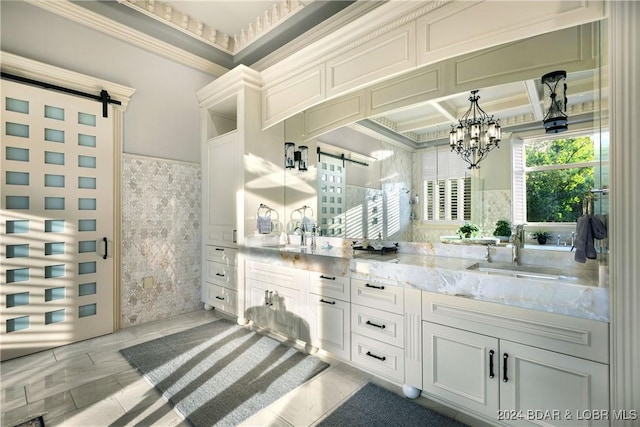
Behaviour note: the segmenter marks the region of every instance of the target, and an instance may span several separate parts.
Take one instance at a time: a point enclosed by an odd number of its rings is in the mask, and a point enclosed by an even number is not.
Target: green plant
[[[551,238],[551,234],[548,232],[544,230],[540,230],[532,233],[532,236],[537,240],[539,244],[543,245],[545,244],[547,240]]]
[[[477,237],[479,233],[479,228],[474,224],[470,223],[466,223],[464,224],[458,228],[457,233],[461,238],[465,237],[463,238]]]
[[[496,227],[493,233],[493,236],[510,236],[511,234],[511,223],[507,220],[498,220],[496,223]]]

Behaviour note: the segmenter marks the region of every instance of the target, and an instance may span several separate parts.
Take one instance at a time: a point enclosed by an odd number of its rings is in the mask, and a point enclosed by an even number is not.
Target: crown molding
[[[113,104],[114,108],[125,110],[131,97],[134,93],[135,89],[61,68],[57,67],[2,51],[0,54],[0,62],[2,71],[7,73],[72,89],[79,91],[99,94],[102,89],[106,90],[111,98],[121,102],[120,106]]]
[[[44,0],[24,0],[28,3],[103,33],[162,56],[205,73],[218,77],[226,73],[228,69],[191,53],[138,31],[77,5],[67,0],[48,1]]]

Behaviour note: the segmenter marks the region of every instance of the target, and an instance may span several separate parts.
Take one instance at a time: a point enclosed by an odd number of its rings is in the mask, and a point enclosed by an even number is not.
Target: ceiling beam
[[[532,112],[534,116],[535,120],[542,121],[544,117],[538,90],[535,80],[532,79],[524,81],[526,91],[531,107]]]

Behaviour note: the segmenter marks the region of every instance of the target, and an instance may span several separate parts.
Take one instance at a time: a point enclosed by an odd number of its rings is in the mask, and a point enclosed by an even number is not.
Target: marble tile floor
[[[118,353],[120,349],[206,323],[220,317],[217,312],[202,310],[121,330],[115,333],[70,345],[7,361],[0,364],[1,414],[0,426],[12,426],[29,418],[43,414],[46,426],[73,426],[90,427],[113,426],[185,426],[189,425],[164,399],[158,391]],[[244,422],[243,426],[314,426],[368,381],[401,393],[401,388],[318,352],[318,356],[326,360],[332,365],[313,379],[289,393]],[[471,426],[486,426],[486,424],[420,396],[417,402]]]

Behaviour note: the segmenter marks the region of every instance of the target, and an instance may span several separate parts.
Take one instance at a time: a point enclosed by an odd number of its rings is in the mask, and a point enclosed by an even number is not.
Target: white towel
[[[257,219],[257,228],[259,233],[262,234],[269,234],[271,231],[272,225],[270,216],[258,216]]]
[[[304,216],[302,220],[302,224],[303,230],[308,231],[306,232],[311,232],[315,226],[315,222],[313,218],[306,216]]]

